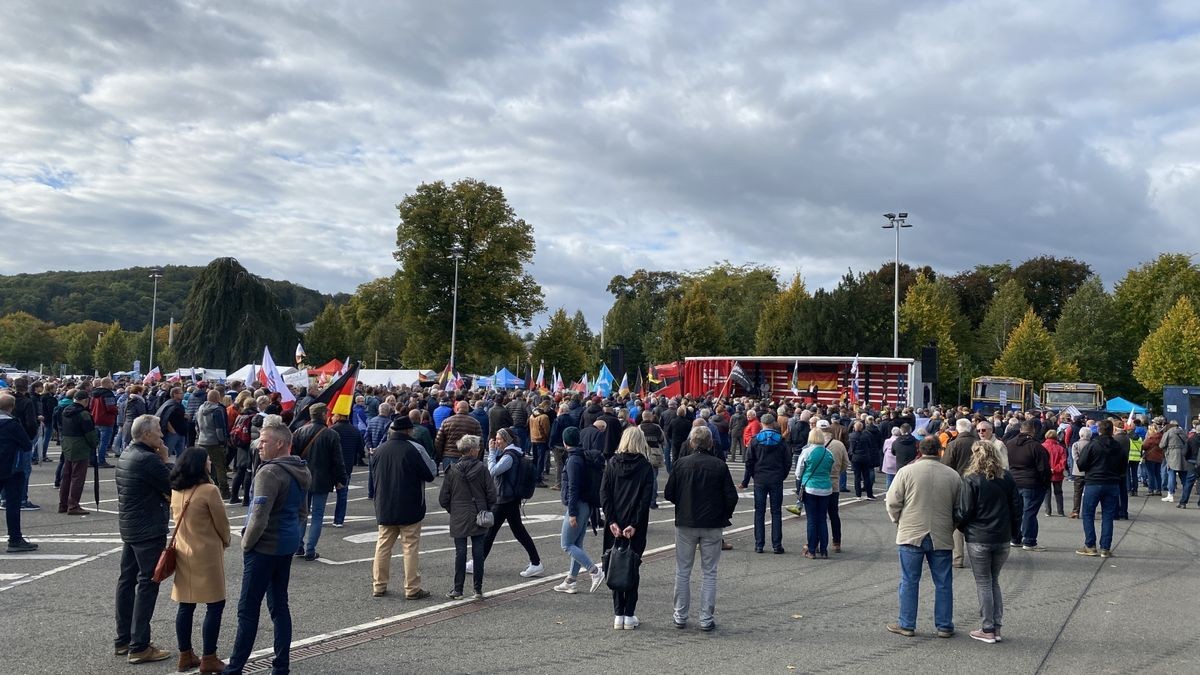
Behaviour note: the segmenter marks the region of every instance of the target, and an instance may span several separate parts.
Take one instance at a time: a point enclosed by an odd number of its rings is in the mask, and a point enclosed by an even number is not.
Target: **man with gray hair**
[[[717,569],[722,547],[722,529],[728,525],[738,502],[738,493],[725,463],[713,455],[711,434],[706,426],[698,426],[691,431],[688,442],[693,451],[675,462],[664,490],[664,498],[675,504],[676,548],[676,571],[673,622],[676,628],[686,628],[691,601],[690,582],[697,547],[700,551],[702,579],[700,596],[699,621],[701,631],[713,631],[716,626],[714,618],[717,583]]]
[[[973,424],[969,418],[962,417],[955,422],[957,434],[956,438],[949,443],[942,456],[942,463],[954,469],[959,473],[960,477],[964,475],[972,460],[972,446],[981,438],[972,432]],[[964,551],[964,534],[956,528],[953,532],[953,543],[952,568],[964,568],[965,564]]]
[[[391,403],[384,402],[379,405],[377,415],[368,422],[367,436],[365,442],[368,460],[368,499],[374,500],[375,496],[374,477],[374,461],[376,449],[387,440],[388,429],[393,420],[395,408]]]

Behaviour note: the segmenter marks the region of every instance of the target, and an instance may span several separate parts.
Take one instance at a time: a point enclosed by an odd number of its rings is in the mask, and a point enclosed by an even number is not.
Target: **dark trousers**
[[[221,600],[217,602],[207,603],[205,615],[202,626],[202,655],[215,655],[216,653],[225,601]],[[180,603],[177,613],[175,625],[178,649],[182,651],[191,651],[193,647],[191,640],[194,614],[196,607],[196,603]]]
[[[4,491],[6,496],[5,505],[7,530],[10,543],[21,541],[23,537],[21,526],[21,503],[20,496],[25,483],[24,472],[14,471],[3,484]]]
[[[639,598],[639,590],[635,585],[633,589],[625,591],[613,591],[614,616],[635,616],[637,603]],[[636,532],[629,542],[630,548],[638,554],[639,559],[644,552],[647,544],[646,525],[635,525]],[[615,540],[608,527],[611,521],[604,522],[603,550],[608,551],[614,546]],[[640,575],[638,580],[640,585]]]
[[[1051,490],[1047,491],[1044,500],[1047,515],[1053,515],[1052,506],[1052,500],[1056,503],[1059,516],[1065,515],[1063,511],[1064,507],[1063,481],[1051,481]]]
[[[240,468],[234,468],[234,474],[230,491],[229,499],[237,499],[246,504],[249,504],[249,494],[252,483],[250,476],[249,466]]]
[[[1080,511],[1082,498],[1085,486],[1085,480],[1083,476],[1076,476],[1074,479],[1074,488],[1072,513],[1078,514]]]
[[[114,645],[128,645],[130,653],[145,651],[150,642],[150,626],[160,585],[151,579],[159,557],[166,545],[166,536],[153,540],[124,544],[120,562],[120,571],[116,587],[115,602],[116,634]]]
[[[1046,489],[1040,488],[1017,488],[1023,500],[1023,511],[1021,533],[1021,537],[1013,542],[1030,546],[1036,545],[1039,532],[1037,518],[1040,508],[1043,502]]]
[[[85,484],[88,467],[88,459],[59,462],[63,472],[59,490],[59,509],[72,509],[80,507],[80,500]]]
[[[776,482],[761,484],[755,480],[754,487],[754,533],[756,550],[763,550],[765,540],[765,516],[769,500],[771,519],[771,544],[773,549],[782,549],[782,518],[781,514],[783,482]]]
[[[1128,508],[1131,486],[1136,484],[1136,475],[1132,484],[1127,473],[1122,479],[1119,486],[1118,503],[1117,507],[1116,518],[1121,519],[1128,519]]]
[[[873,490],[874,480],[874,470],[871,462],[854,462],[853,465],[855,477],[855,493],[856,497],[862,497],[864,492],[869,497],[874,498]]]
[[[280,556],[262,554],[254,551],[243,553],[244,568],[241,592],[238,607],[238,623],[235,641],[224,673],[232,675],[240,675],[251,652],[258,629],[262,602],[265,597],[274,629],[274,658],[272,663],[273,673],[288,673],[290,668],[290,647],[292,635],[292,621],[288,600],[288,587],[293,556],[289,554]]]
[[[483,555],[485,559],[489,554],[495,539],[501,527],[507,522],[515,538],[524,547],[532,565],[540,564],[540,558],[534,542],[521,521],[520,502],[516,500],[502,504],[498,504],[494,510],[495,523],[485,536]]]
[[[549,468],[549,447],[547,443],[543,442],[536,442],[532,444],[532,450],[534,458],[534,463],[538,473],[538,482],[543,482],[542,476],[548,474]]]
[[[561,486],[562,480],[562,476],[565,464],[566,456],[566,447],[556,447],[552,449],[554,458],[555,474],[555,486]]]
[[[473,566],[473,588],[476,593],[482,593],[482,587],[484,572],[484,541],[486,534],[469,536]],[[468,537],[454,537],[455,557],[454,590],[461,593],[465,582],[465,569]]]
[[[807,544],[808,552],[815,554],[826,554],[828,550],[829,532],[826,517],[830,502],[836,503],[839,494],[835,492],[830,495],[815,495],[805,492],[803,496],[805,514],[807,521]]]
[[[1130,496],[1136,496],[1138,493],[1139,478],[1138,480],[1140,462],[1129,461],[1127,467],[1127,491]]]
[[[840,518],[839,507],[840,496],[836,490],[830,497],[828,505],[828,515],[830,526],[831,544],[840,545],[842,538],[841,522]]]

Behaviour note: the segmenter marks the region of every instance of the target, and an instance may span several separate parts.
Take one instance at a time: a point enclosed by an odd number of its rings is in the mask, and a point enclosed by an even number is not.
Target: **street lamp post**
[[[451,345],[449,366],[452,372],[454,368],[456,337],[457,300],[459,276],[459,263],[463,255],[463,250],[460,245],[456,244],[451,249],[451,256],[454,261],[454,283],[452,313],[452,324]]]
[[[153,370],[153,363],[155,336],[156,306],[157,300],[157,281],[163,276],[161,267],[155,267],[151,269],[149,277],[153,279],[152,319],[151,324],[150,345],[149,360],[147,368],[147,374]]]
[[[897,213],[887,213],[883,216],[888,220],[888,224],[883,226],[883,229],[894,229],[896,234],[895,243],[894,286],[894,322],[893,357],[898,359],[898,331],[899,283],[900,245],[900,229],[913,226],[905,221],[909,215],[905,212]]]

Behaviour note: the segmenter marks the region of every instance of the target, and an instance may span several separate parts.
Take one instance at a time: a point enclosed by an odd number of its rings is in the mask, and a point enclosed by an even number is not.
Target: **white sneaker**
[[[535,564],[531,563],[526,569],[520,572],[520,576],[527,578],[537,576],[543,573],[544,567],[541,563]]]
[[[1169,503],[1173,502],[1173,497],[1171,493],[1166,493],[1168,494],[1164,497],[1163,497],[1161,501]]]
[[[640,624],[640,622],[636,616],[625,616],[624,629],[627,630],[632,630],[637,628]]]
[[[466,560],[465,571],[467,573],[473,573],[474,569],[473,560]]]
[[[602,569],[598,569],[596,573],[591,575],[591,583],[590,592],[593,593],[601,586],[605,579],[605,574]]]
[[[623,630],[625,626],[625,617],[621,616],[614,616],[614,630]]]
[[[564,579],[564,581],[553,587],[553,591],[569,594],[574,594],[578,591],[576,582],[569,581]]]

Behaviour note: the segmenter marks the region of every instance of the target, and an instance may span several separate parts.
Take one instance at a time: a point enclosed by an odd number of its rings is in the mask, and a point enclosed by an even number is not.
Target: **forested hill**
[[[54,271],[31,274],[0,275],[0,316],[19,311],[25,311],[42,320],[61,325],[91,320],[109,323],[116,320],[127,330],[139,330],[149,324],[153,284],[146,266],[118,270],[84,272]],[[177,321],[183,317],[185,301],[194,279],[204,268],[200,266],[166,266],[158,285],[158,323],[162,326],[172,315]],[[329,295],[286,281],[262,280],[275,293],[282,308],[290,310],[295,323],[311,322],[330,300],[341,302],[349,297],[343,294]]]

